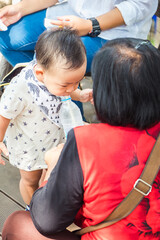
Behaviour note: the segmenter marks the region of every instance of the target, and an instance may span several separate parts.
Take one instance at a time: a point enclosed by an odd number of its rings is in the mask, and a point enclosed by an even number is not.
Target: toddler
[[[38,40],[36,46],[36,60],[31,61],[17,76],[13,78],[10,84],[5,90],[2,96],[0,104],[0,152],[8,156],[11,164],[19,169],[21,177],[20,184],[20,192],[25,203],[29,205],[33,192],[40,186],[38,184],[42,174],[42,170],[48,168],[44,161],[44,153],[52,147],[64,142],[65,141],[64,132],[61,126],[59,117],[59,113],[61,106],[61,96],[66,96],[71,95],[72,98],[81,102],[92,101],[92,89],[81,90],[77,89],[79,82],[83,79],[86,69],[86,55],[84,46],[78,36],[74,31],[67,29],[57,29],[55,30],[48,30],[43,33]],[[0,163],[4,165],[5,163],[0,155]],[[5,135],[7,149],[3,142]]]

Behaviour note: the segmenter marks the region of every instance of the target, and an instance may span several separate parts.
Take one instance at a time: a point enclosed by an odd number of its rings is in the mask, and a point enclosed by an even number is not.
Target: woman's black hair
[[[64,68],[67,69],[76,69],[82,66],[85,60],[86,55],[86,51],[84,46],[80,38],[77,34],[76,31],[69,29],[57,28],[54,30],[47,30],[42,33],[37,41],[35,49],[37,62],[43,67],[46,69],[48,69],[55,64],[60,63],[64,60]]]
[[[105,45],[96,55],[93,60],[91,71],[93,82],[93,94],[95,107],[98,117],[101,122],[116,126],[131,126],[140,129],[145,129],[150,127],[160,121],[160,51],[153,46],[150,42],[139,39],[127,38],[120,38],[107,42]]]

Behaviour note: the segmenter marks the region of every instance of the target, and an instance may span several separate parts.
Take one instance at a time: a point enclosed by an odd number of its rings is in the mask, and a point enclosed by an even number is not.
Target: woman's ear
[[[34,72],[37,78],[40,82],[43,82],[44,76],[44,72],[43,68],[39,65],[37,65],[39,64],[35,65],[34,70]]]

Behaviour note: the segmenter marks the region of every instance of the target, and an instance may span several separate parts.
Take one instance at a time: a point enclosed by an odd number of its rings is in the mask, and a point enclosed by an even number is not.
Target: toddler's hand
[[[5,161],[3,160],[1,155],[2,153],[6,156],[10,155],[9,154],[7,149],[4,143],[2,142],[0,142],[0,164],[5,165]]]
[[[80,93],[80,101],[82,102],[86,102],[90,101],[93,105],[93,90],[91,89],[83,89],[85,90],[81,90]]]

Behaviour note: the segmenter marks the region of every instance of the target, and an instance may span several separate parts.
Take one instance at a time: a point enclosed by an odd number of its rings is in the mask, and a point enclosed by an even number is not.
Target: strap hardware
[[[141,179],[137,179],[135,183],[133,188],[137,191],[141,193],[142,195],[146,196],[151,192],[152,188],[152,186],[143,180]],[[142,182],[144,184],[148,187],[149,187],[149,191],[148,189],[147,193],[144,192],[137,188],[137,186],[139,182]]]
[[[159,135],[154,146],[152,151],[149,156],[144,168],[139,178],[135,183],[132,189],[119,205],[114,209],[108,217],[101,222],[95,225],[83,228],[83,229],[77,231],[76,234],[80,236],[89,232],[91,232],[110,226],[115,223],[123,219],[129,215],[142,200],[144,196],[146,196],[150,193],[152,189],[152,185],[160,169],[160,150],[159,152],[160,146],[160,133]],[[150,183],[146,182],[142,179],[144,179]],[[134,188],[137,192],[133,191]],[[148,187],[150,189],[147,191]],[[140,194],[137,193],[142,193]]]

